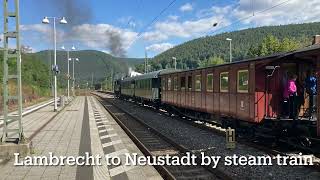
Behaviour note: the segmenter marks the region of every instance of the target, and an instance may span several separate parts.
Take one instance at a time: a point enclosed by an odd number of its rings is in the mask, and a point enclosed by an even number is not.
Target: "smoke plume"
[[[59,16],[65,16],[68,22],[68,26],[71,27],[84,23],[88,23],[91,21],[92,17],[92,10],[91,6],[90,1],[86,0],[47,0],[51,2],[50,3],[51,7],[56,9],[59,13]]]
[[[120,32],[115,31],[111,30],[107,30],[106,33],[107,38],[108,36],[109,42],[106,43],[107,49],[109,49],[112,54],[119,57],[125,57],[126,55],[126,53],[123,42],[120,35]]]

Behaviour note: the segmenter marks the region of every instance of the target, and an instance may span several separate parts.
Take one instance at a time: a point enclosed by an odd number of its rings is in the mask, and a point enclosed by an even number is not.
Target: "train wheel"
[[[311,147],[312,146],[312,142],[311,141],[308,137],[304,136],[297,137],[299,138],[300,145],[304,147]]]

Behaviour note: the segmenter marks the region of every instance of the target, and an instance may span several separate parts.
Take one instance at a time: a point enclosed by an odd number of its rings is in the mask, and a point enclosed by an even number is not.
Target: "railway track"
[[[179,144],[169,137],[163,134],[154,128],[150,126],[145,123],[140,119],[107,99],[104,99],[99,96],[97,96],[100,102],[105,108],[125,131],[146,156],[164,156],[168,154],[180,157],[184,156],[188,152],[191,150]],[[233,179],[223,172],[219,170],[215,170],[208,166],[199,166],[201,165],[193,166],[171,166],[166,165],[162,166],[154,166],[160,172],[164,179]],[[201,159],[197,159],[198,161]]]
[[[153,108],[140,107],[139,105],[130,102],[113,99],[114,103],[115,103],[128,111],[133,112],[134,116],[137,116],[144,120],[144,122],[150,125],[156,124],[159,121],[164,121],[164,126],[166,122],[170,122],[177,121],[182,122],[178,123],[174,122],[173,124],[181,124],[181,125],[171,125],[174,126],[186,126],[188,125],[183,125],[181,123],[190,125],[189,126],[194,126],[193,130],[189,130],[192,135],[192,132],[194,136],[200,136],[197,139],[202,139],[197,141],[198,145],[191,145],[191,148],[186,145],[184,146],[189,148],[187,149],[192,149],[192,152],[205,151],[206,153],[216,155],[220,153],[223,154],[231,154],[223,148],[225,144],[224,136],[224,132],[219,130],[213,129],[208,123],[204,122],[194,121],[191,119],[186,118],[182,118],[176,115],[173,115],[167,112],[162,112],[158,111]],[[320,177],[320,170],[318,165],[313,166],[307,166],[305,172],[302,172],[301,169],[295,167],[289,167],[273,166],[271,167],[265,166],[265,168],[250,167],[241,170],[241,168],[237,167],[222,167],[223,172],[231,170],[227,173],[233,178],[238,179],[246,179],[243,177],[238,177],[239,173],[250,174],[250,173],[245,171],[251,171],[251,170],[257,174],[261,173],[270,175],[271,177],[267,177],[267,179],[287,179],[291,177],[310,177],[315,173],[317,177]],[[279,155],[295,156],[295,155],[284,153],[278,150],[272,149],[266,146],[265,146],[251,142],[248,142],[244,139],[236,142],[238,142],[237,150],[239,146],[243,146],[235,154],[242,154],[247,148],[251,150],[247,150],[254,155],[258,153],[261,154],[266,154],[270,156]],[[215,147],[211,149],[210,145],[202,144],[202,140],[205,144],[208,134],[216,136],[216,143],[223,147],[221,148]],[[287,171],[288,177],[273,177],[277,173],[283,173]],[[153,117],[155,119],[158,117],[159,120],[152,120],[151,121],[152,117],[148,116],[149,113],[153,113],[155,117]],[[174,141],[184,145],[185,140],[181,140],[177,140]],[[172,133],[172,130],[167,130],[168,135]],[[191,131],[197,131],[198,134],[195,134]],[[145,118],[150,118],[150,123]],[[252,177],[260,177],[255,175]],[[200,138],[203,136],[203,139]],[[244,153],[248,154],[248,152]],[[284,169],[283,171],[280,169]]]

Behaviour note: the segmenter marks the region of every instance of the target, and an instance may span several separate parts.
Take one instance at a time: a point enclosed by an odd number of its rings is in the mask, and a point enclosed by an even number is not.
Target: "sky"
[[[21,44],[25,46],[30,46],[34,52],[53,48],[53,30],[52,19],[50,19],[50,24],[41,24],[43,17],[57,17],[57,47],[59,48],[64,45],[67,49],[74,45],[78,50],[91,49],[99,50],[116,56],[133,57],[140,58],[145,56],[145,49],[149,58],[152,57],[168,49],[185,42],[196,38],[232,31],[269,25],[276,25],[320,21],[320,0],[274,0],[89,0],[24,0],[20,2],[20,20]],[[69,24],[59,24],[59,18],[64,16]],[[0,18],[3,18],[3,10],[1,7]],[[1,22],[0,28],[3,32],[3,26]]]

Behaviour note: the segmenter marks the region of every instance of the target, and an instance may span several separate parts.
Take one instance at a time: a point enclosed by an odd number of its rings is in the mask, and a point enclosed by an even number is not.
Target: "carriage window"
[[[161,81],[162,90],[166,90],[165,86],[166,84],[166,78],[162,78]]]
[[[228,92],[229,90],[229,73],[227,72],[223,72],[221,73],[220,74],[220,92]]]
[[[147,89],[148,83],[148,81],[147,80],[143,80],[144,82],[144,89]]]
[[[192,89],[192,76],[188,76],[188,90],[191,91]]]
[[[207,92],[213,92],[213,74],[207,74],[207,81],[206,86]]]
[[[167,83],[168,88],[166,89],[171,90],[171,86],[172,88],[171,84],[172,86],[171,78],[168,78],[168,85]]]
[[[174,90],[177,91],[178,89],[178,77],[174,77]]]
[[[185,90],[186,84],[186,78],[185,77],[181,77],[180,80],[180,84],[181,90]]]
[[[152,88],[158,88],[159,86],[159,82],[158,78],[152,78]]]
[[[201,75],[196,75],[195,86],[195,90],[197,91],[201,91]]]
[[[238,82],[237,87],[238,92],[248,93],[249,85],[248,87],[249,78],[249,74],[248,70],[239,70],[238,73]]]

